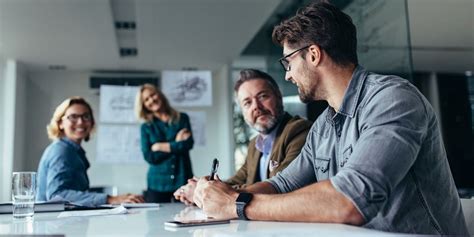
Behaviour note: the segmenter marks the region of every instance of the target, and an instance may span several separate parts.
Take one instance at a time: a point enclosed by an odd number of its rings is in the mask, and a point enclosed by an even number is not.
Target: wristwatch
[[[240,193],[236,200],[236,209],[239,219],[244,220],[249,220],[245,214],[245,207],[249,204],[252,199],[253,195],[250,193]]]

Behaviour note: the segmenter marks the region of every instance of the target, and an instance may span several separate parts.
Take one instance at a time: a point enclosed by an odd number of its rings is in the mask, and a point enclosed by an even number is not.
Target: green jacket
[[[181,129],[186,128],[192,132],[188,115],[184,113],[180,113],[180,120],[170,124],[155,118],[150,122],[143,123],[141,126],[141,148],[145,159],[150,165],[147,176],[148,189],[158,192],[173,192],[181,186],[187,183],[187,179],[191,178],[193,175],[189,153],[193,146],[194,142],[192,135],[186,140],[178,142],[175,139],[177,134]],[[158,142],[170,142],[171,153],[168,153],[159,151],[155,152],[151,150],[151,146]]]
[[[272,148],[270,156],[270,163],[274,164],[269,168],[268,177],[272,177],[287,167],[299,154],[306,140],[306,137],[313,123],[297,116],[293,117],[289,114],[285,112],[282,120],[277,132]],[[225,182],[233,186],[236,188],[241,188],[254,183],[257,182],[259,162],[262,153],[255,148],[256,138],[253,138],[248,145],[248,153],[244,165],[239,169],[235,175]]]

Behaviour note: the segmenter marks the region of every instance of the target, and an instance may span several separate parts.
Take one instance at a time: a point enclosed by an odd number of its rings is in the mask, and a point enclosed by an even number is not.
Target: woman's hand
[[[177,142],[186,140],[191,136],[191,132],[186,128],[184,128],[180,130],[177,134],[175,139]]]
[[[144,199],[142,195],[128,194],[123,194],[125,195],[112,196],[108,196],[107,199],[107,203],[110,204],[132,203],[144,203]]]

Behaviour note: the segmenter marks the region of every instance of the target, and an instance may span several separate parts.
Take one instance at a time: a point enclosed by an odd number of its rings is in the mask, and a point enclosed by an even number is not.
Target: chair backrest
[[[474,235],[474,199],[461,199],[461,203],[463,211],[467,225],[469,232],[472,235]]]
[[[118,194],[118,188],[115,186],[94,186],[90,188],[89,191],[90,192],[104,193],[113,196],[117,196]]]

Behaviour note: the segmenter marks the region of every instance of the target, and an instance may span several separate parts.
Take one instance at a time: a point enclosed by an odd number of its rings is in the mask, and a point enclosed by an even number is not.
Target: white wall
[[[28,136],[26,129],[26,125],[30,120],[35,118],[34,115],[28,115],[32,117],[28,117],[27,112],[27,101],[31,99],[28,95],[26,90],[27,80],[27,75],[26,68],[21,62],[16,62],[16,83],[15,106],[14,104],[15,109],[14,134],[15,132],[14,141],[14,154],[13,171],[35,171],[36,169],[27,168],[25,165],[27,162],[25,155],[28,148],[25,137]]]
[[[5,106],[5,101],[6,93],[5,95],[6,90],[5,85],[6,78],[5,77],[5,68],[6,64],[4,60],[0,58],[0,201],[5,201],[7,197],[7,193],[3,191],[6,189],[5,183],[6,184],[5,160],[4,153],[4,148],[3,144],[5,131],[4,130],[4,119],[6,111]]]
[[[0,136],[2,136],[0,142],[1,168],[0,201],[10,201],[11,175],[12,171],[19,171],[24,169],[23,162],[25,159],[24,152],[25,146],[24,142],[25,134],[24,124],[26,120],[25,112],[26,90],[25,91],[26,81],[24,67],[19,63],[13,60],[0,61],[1,65],[1,87],[0,94],[2,98],[0,101],[2,115],[0,116],[1,130]]]
[[[3,141],[3,136],[4,132],[3,128],[4,114],[5,113],[4,108],[5,87],[5,77],[4,73],[5,61],[0,58],[0,169],[1,171],[3,156],[2,157],[3,151],[3,145],[2,147]],[[0,191],[1,189],[1,183],[0,185]]]
[[[90,103],[97,117],[99,110],[99,96],[89,88],[89,74],[81,72],[35,72],[28,75],[29,81],[27,87],[27,92],[31,98],[27,102],[28,112],[27,117],[31,118],[25,126],[28,132],[26,139],[27,146],[25,168],[36,169],[44,149],[51,142],[47,139],[46,130],[46,125],[49,121],[56,106],[68,96],[82,96]],[[218,173],[224,178],[228,177],[233,174],[232,141],[232,113],[230,105],[232,99],[229,88],[228,69],[225,67],[213,74],[213,106],[188,109],[178,108],[178,110],[193,111],[205,111],[207,115],[207,126],[206,130],[207,142],[205,147],[196,147],[190,152],[194,171],[197,176],[207,175],[210,169],[211,162],[214,157],[218,157],[221,161],[221,169]],[[148,166],[144,165],[116,164],[112,165],[97,163],[95,159],[97,138],[93,136],[91,140],[83,145],[91,165],[88,172],[91,185],[116,185],[119,189],[119,193],[139,193],[146,188],[146,174]]]
[[[2,186],[2,190],[1,201],[6,201],[10,200],[11,174],[13,166],[14,148],[14,125],[16,84],[16,63],[12,61],[5,61],[4,68],[4,81],[3,83],[4,87],[2,92],[3,98],[2,110],[3,112],[3,134],[1,134],[3,137],[1,147],[2,145],[2,181],[1,179]]]
[[[468,230],[472,237],[473,234],[474,236],[474,224],[473,226],[474,220],[474,199],[461,199],[461,203],[466,222],[467,224]]]

